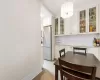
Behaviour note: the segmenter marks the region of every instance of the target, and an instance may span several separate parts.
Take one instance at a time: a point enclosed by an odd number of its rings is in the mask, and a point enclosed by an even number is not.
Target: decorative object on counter
[[[100,38],[94,38],[93,42],[93,46],[98,47],[100,47]]]

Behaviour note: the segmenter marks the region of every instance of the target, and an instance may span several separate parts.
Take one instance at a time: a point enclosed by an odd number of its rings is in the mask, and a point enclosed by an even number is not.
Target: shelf
[[[84,33],[72,34],[63,34],[55,35],[55,37],[64,36],[68,36],[79,35],[83,35],[94,34],[100,34],[100,33],[94,32],[90,32],[88,33]]]
[[[87,33],[79,33],[79,35],[84,34],[100,34],[100,33],[94,32],[89,32]]]
[[[58,34],[60,35],[55,35],[55,37],[60,36],[68,36],[64,34]]]
[[[87,48],[100,48],[100,46],[97,47],[93,46],[89,46],[77,45],[68,45],[60,44],[56,44],[54,45],[61,46],[65,46],[76,47]]]

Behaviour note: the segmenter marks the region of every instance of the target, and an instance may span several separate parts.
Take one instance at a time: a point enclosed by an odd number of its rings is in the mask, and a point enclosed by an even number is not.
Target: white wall
[[[41,27],[45,26],[52,25],[52,16],[53,16],[44,5],[41,4],[41,13],[42,17],[41,15],[41,20],[42,24],[41,22],[42,26]]]
[[[42,3],[41,1],[41,18],[49,17],[52,16],[51,12],[49,11],[48,10]]]
[[[40,35],[41,33],[40,28],[41,30],[40,23],[40,5],[38,1],[39,0],[0,0],[0,80],[30,80],[35,76],[41,71],[41,64],[40,60],[41,54],[40,54],[41,52],[40,47],[41,49],[40,42],[41,38]]]

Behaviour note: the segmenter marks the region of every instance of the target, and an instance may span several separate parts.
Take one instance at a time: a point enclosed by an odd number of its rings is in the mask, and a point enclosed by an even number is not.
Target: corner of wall
[[[33,80],[41,71],[42,73],[42,69],[39,69],[34,75],[34,71],[30,74],[26,76],[22,79],[20,80]]]

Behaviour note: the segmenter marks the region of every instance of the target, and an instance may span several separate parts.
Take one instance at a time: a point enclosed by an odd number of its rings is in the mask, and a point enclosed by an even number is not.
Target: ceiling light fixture
[[[68,18],[72,16],[73,14],[73,2],[69,1],[65,2],[63,5],[62,3],[61,10],[61,17],[64,18]]]

